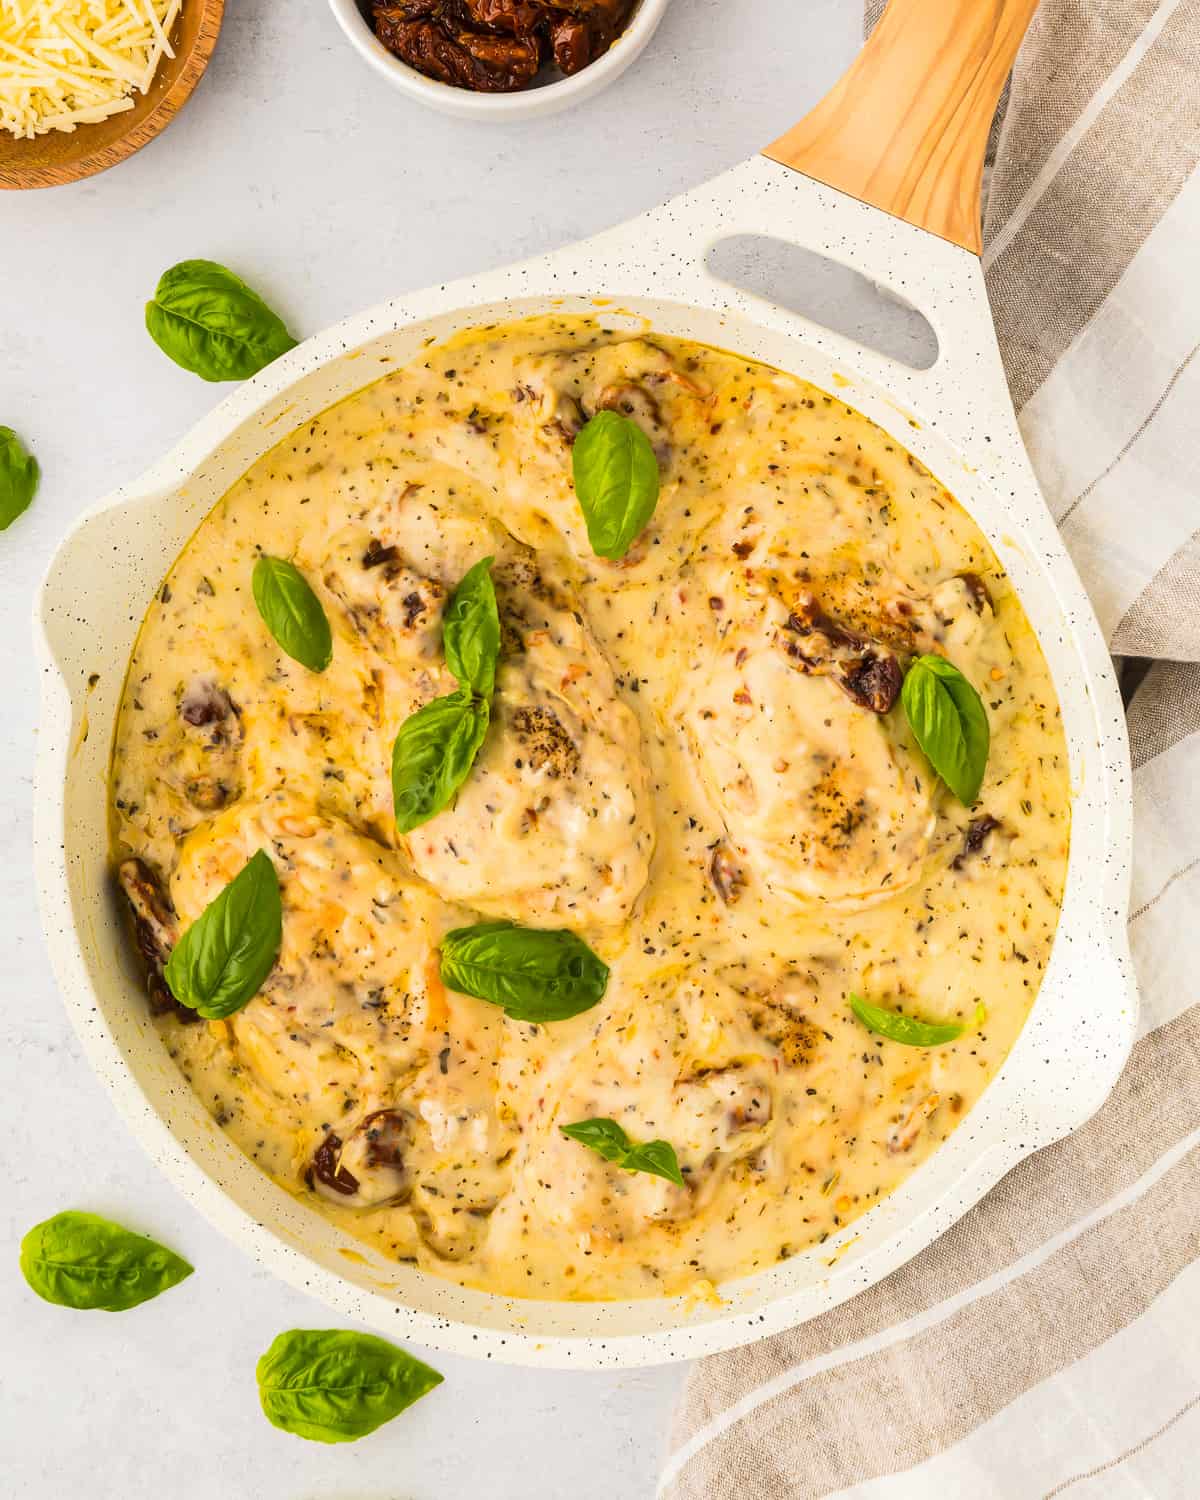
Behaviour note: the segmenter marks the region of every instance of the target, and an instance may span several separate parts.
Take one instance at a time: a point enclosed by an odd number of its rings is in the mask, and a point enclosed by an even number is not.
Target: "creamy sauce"
[[[259,460],[202,523],[149,610],[132,660],[116,734],[111,784],[114,860],[141,859],[141,946],[159,957],[258,848],[272,855],[284,895],[283,951],[261,993],[226,1022],[187,1024],[167,1008],[159,1021],[167,1046],[216,1119],[267,1173],[382,1254],[486,1291],[557,1299],[665,1295],[763,1268],[825,1239],[894,1189],[964,1118],[1012,1045],[1038,990],[1057,920],[1070,835],[1067,758],[1055,695],[1039,648],[1009,583],[978,529],[920,463],[851,407],[793,377],[710,348],[555,317],[470,331],[324,413]],[[467,567],[491,553],[505,632],[492,731],[456,803],[404,839],[394,831],[389,775],[392,740],[411,711],[454,686],[441,655],[440,609]],[[607,995],[593,1011],[537,1028],[439,983],[439,935],[484,915],[577,931],[612,968]],[[861,667],[933,650],[949,657],[983,694],[993,746],[978,806],[963,809],[933,775],[896,708],[875,712]],[[571,439],[597,406],[617,406],[645,428],[664,480],[655,518],[621,564],[592,557],[571,481]],[[249,580],[258,550],[294,559],[319,595],[334,629],[333,665],[317,676],[282,654],[255,611]],[[558,1125],[600,1115],[675,1147],[688,1185],[622,1171],[559,1132]],[[957,1042],[922,1051],[871,1035],[849,1011],[849,994],[967,1029]]]

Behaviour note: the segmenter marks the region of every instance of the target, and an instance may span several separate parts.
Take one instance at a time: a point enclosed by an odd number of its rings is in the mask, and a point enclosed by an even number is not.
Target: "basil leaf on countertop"
[[[25,448],[13,429],[0,425],[0,530],[7,529],[29,506],[37,489],[39,480],[39,467],[37,461]]]
[[[635,422],[618,412],[606,410],[596,413],[579,432],[572,449],[573,482],[594,554],[613,561],[622,558],[652,517],[658,500],[660,484],[658,462],[648,438]]]
[[[440,978],[449,988],[501,1006],[510,1019],[538,1024],[567,1019],[594,1007],[604,995],[609,977],[609,969],[582,940],[570,931],[523,928],[501,919],[447,932],[441,943]]]
[[[666,1179],[681,1187],[684,1183],[675,1149],[662,1139],[634,1145],[621,1126],[611,1119],[595,1118],[560,1127],[563,1134],[589,1147],[604,1158],[625,1170],[646,1172]]]
[[[429,1366],[381,1338],[350,1330],[296,1330],[280,1333],[257,1363],[256,1374],[262,1410],[274,1427],[309,1440],[330,1443],[354,1441],[374,1431],[440,1384],[443,1377]]]
[[[905,1045],[926,1048],[940,1045],[959,1039],[966,1027],[959,1023],[929,1023],[871,1004],[853,993],[849,998],[852,1011],[868,1030]]]
[[[469,775],[488,728],[490,713],[489,702],[461,689],[456,693],[433,700],[404,721],[394,741],[391,772],[396,826],[401,833],[408,833],[446,808]]]
[[[316,673],[324,672],[332,658],[332,637],[329,622],[321,603],[303,575],[291,562],[263,554],[256,560],[252,576],[253,597],[261,617],[279,646],[290,657]]]
[[[479,697],[490,699],[494,691],[496,667],[500,648],[500,625],[494,586],[490,572],[494,557],[488,557],[477,563],[464,575],[449,602],[443,618],[443,642],[447,665],[461,687],[469,690]]]
[[[278,878],[270,857],[260,849],[178,940],[165,966],[164,977],[174,998],[206,1019],[222,1019],[236,1012],[254,997],[277,960],[282,936],[282,908]]]
[[[21,1239],[20,1268],[31,1290],[48,1302],[77,1309],[125,1310],[151,1299],[190,1276],[194,1268],[182,1258],[147,1236],[135,1233],[103,1217],[81,1211],[64,1211],[35,1226]]]
[[[990,741],[989,723],[980,695],[962,673],[942,656],[925,655],[918,658],[906,674],[900,694],[905,716],[921,748],[939,776],[964,805],[970,807],[978,797],[987,763]]]
[[[297,344],[281,320],[259,296],[227,268],[205,259],[183,261],[166,271],[159,280],[154,299],[145,306],[146,328],[159,347],[177,364],[209,381],[241,380],[250,377]]]

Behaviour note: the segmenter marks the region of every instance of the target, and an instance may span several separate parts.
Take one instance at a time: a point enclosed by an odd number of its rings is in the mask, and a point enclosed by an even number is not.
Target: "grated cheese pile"
[[[133,92],[146,93],[163,56],[175,56],[168,38],[183,0],[0,0],[0,127],[23,139],[54,130],[73,131],[78,124],[94,123],[134,107]]]

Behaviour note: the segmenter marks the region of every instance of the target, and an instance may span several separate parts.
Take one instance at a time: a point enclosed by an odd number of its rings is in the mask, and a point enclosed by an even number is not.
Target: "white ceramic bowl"
[[[346,38],[361,57],[399,91],[439,111],[466,118],[496,121],[529,119],[552,114],[592,96],[613,81],[636,60],[653,35],[671,0],[640,0],[624,31],[604,55],[573,76],[560,78],[513,93],[480,93],[432,80],[399,59],[377,40],[357,0],[329,0],[331,9]]]
[[[655,1363],[731,1347],[799,1323],[868,1287],[930,1243],[1024,1156],[1079,1126],[1106,1098],[1132,1045],[1137,1009],[1126,936],[1132,810],[1125,724],[1111,664],[1094,614],[1038,489],[1013,418],[977,257],[759,156],[629,224],[538,259],[393,300],[310,339],[233,392],[157,465],[84,516],[56,553],[38,601],[35,635],[43,679],[35,801],[35,871],[51,959],[66,1005],[92,1063],[144,1146],[192,1202],[265,1267],[376,1330],[478,1357],[582,1368]],[[822,1245],[723,1287],[720,1305],[675,1298],[599,1303],[520,1301],[468,1290],[370,1252],[266,1177],[218,1127],[172,1061],[152,1023],[107,866],[106,783],[111,735],[129,654],[149,599],[197,524],[252,462],[315,414],[415,357],[425,343],[479,323],[552,311],[598,313],[607,324],[637,327],[642,318],[662,332],[732,349],[837,391],[946,481],[988,537],[1038,633],[1060,700],[1073,780],[1071,849],[1061,918],[1047,972],[1028,1021],[1006,1063],[951,1138],[893,1194]],[[939,338],[939,359],[925,372],[901,366],[783,309],[720,283],[706,267],[712,242],[766,226],[879,282],[925,311]]]

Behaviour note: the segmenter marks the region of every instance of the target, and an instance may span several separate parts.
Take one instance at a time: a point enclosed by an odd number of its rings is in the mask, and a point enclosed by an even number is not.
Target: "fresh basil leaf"
[[[171,267],[159,280],[154,299],[145,306],[146,327],[157,344],[175,363],[209,381],[241,380],[250,377],[297,344],[281,320],[256,293],[225,267],[207,260],[188,260]]]
[[[621,1162],[632,1147],[629,1137],[620,1125],[608,1118],[595,1118],[560,1126],[561,1133],[589,1147],[610,1162]]]
[[[964,1025],[957,1023],[927,1023],[872,1004],[853,994],[850,997],[850,1006],[856,1016],[868,1030],[905,1045],[919,1047],[932,1047],[954,1041],[964,1033]]]
[[[0,530],[7,529],[30,505],[39,483],[39,467],[35,458],[26,450],[14,431],[7,426],[0,426]]]
[[[404,721],[394,741],[392,759],[392,784],[396,826],[401,833],[409,833],[447,807],[468,776],[488,729],[491,709],[487,700],[474,697],[469,691],[461,689],[456,693],[433,700]]]
[[[611,1119],[595,1118],[559,1127],[563,1134],[587,1146],[609,1161],[628,1171],[638,1171],[660,1176],[682,1187],[684,1182],[675,1149],[662,1139],[634,1145],[621,1126]]]
[[[206,1019],[223,1019],[240,1009],[256,994],[278,958],[282,931],[282,908],[277,873],[269,856],[260,849],[178,940],[163,971],[173,997]]]
[[[623,557],[653,515],[660,490],[658,462],[648,438],[634,421],[618,412],[605,410],[595,414],[579,432],[572,450],[573,482],[594,554],[614,561]]]
[[[490,572],[494,558],[488,557],[477,563],[463,576],[448,605],[443,619],[443,642],[447,665],[461,687],[469,690],[480,697],[490,699],[494,691],[496,667],[500,648],[500,625],[494,587]]]
[[[20,1268],[31,1290],[48,1302],[77,1309],[125,1310],[151,1299],[185,1279],[194,1270],[188,1262],[154,1240],[92,1213],[66,1210],[35,1226],[23,1238],[20,1249]]]
[[[448,666],[460,685],[455,693],[432,701],[406,720],[394,741],[392,763],[393,802],[397,829],[406,834],[445,809],[465,781],[487,734],[500,642],[499,617],[490,569],[494,559],[489,557],[474,565],[463,577],[446,610],[443,625],[443,642]]]
[[[511,1019],[539,1024],[570,1018],[594,1007],[605,994],[610,970],[581,939],[569,931],[522,928],[506,921],[493,921],[453,930],[441,940],[441,981],[451,988],[501,1006]]]
[[[964,805],[971,806],[978,797],[988,759],[990,732],[986,712],[978,692],[956,667],[938,655],[924,655],[915,661],[904,679],[901,695],[902,707],[913,734],[936,772]]]
[[[291,562],[263,554],[255,564],[252,576],[252,592],[258,611],[276,642],[287,655],[316,673],[324,672],[332,658],[332,642],[331,629],[323,607],[303,575]]]
[[[280,1333],[257,1363],[256,1374],[262,1410],[274,1427],[309,1440],[330,1443],[354,1441],[374,1431],[441,1383],[441,1374],[403,1350],[378,1337],[349,1330],[296,1330]]]
[[[674,1148],[664,1140],[655,1140],[632,1147],[620,1165],[626,1170],[644,1172],[662,1177],[682,1187],[684,1182]]]

